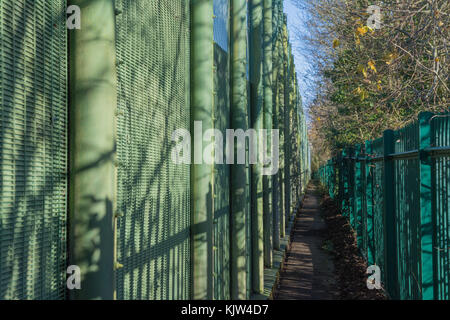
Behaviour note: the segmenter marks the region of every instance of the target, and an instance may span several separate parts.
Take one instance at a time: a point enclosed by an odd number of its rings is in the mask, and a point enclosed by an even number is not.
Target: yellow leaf
[[[357,28],[357,32],[359,35],[363,35],[368,32],[369,29],[368,26],[363,26],[365,27],[359,27]]]
[[[360,40],[359,36],[356,36],[356,40],[355,41],[358,46],[360,44]]]
[[[373,60],[369,60],[371,61],[368,61],[368,65],[372,71],[373,70],[376,74],[377,72],[377,68],[376,70],[375,64]]]
[[[438,26],[441,27],[445,24],[441,21],[439,21]]]
[[[366,79],[367,77],[367,72],[366,68],[362,65],[358,65],[358,72],[362,73],[363,74]]]
[[[359,97],[360,95],[360,100],[363,101],[368,97],[368,93],[365,89],[361,89],[360,92]]]
[[[394,60],[398,58],[398,54],[396,53],[392,53],[388,54],[385,58],[386,64],[390,65],[390,64],[394,62]]]
[[[336,49],[340,44],[340,41],[338,39],[334,39],[333,42],[332,47],[334,48],[332,49]]]
[[[440,61],[439,57],[436,57],[435,60],[435,62],[439,62]]]

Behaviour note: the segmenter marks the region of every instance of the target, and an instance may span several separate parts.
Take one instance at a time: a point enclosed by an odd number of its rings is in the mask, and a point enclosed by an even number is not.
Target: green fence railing
[[[320,168],[318,174],[321,182],[327,189],[331,198],[335,199],[343,215],[347,217],[357,236],[357,243],[361,253],[367,260],[369,265],[378,265],[381,270],[381,279],[391,298],[396,299],[450,299],[450,237],[449,185],[450,177],[450,113],[436,114],[426,112],[419,115],[418,121],[396,131],[389,130],[385,131],[382,138],[344,149]]]
[[[51,0],[1,0],[0,8],[0,299],[115,299],[119,300],[224,299],[247,299],[261,294],[269,297],[276,277],[266,274],[277,269],[301,194],[310,177],[307,130],[282,0]],[[264,130],[279,129],[279,170],[270,176],[259,152],[258,161],[235,164],[225,163],[227,129],[251,129],[265,134]],[[70,4],[80,8],[81,29],[67,30],[65,11]],[[67,268],[73,265],[80,267],[81,289],[67,289]],[[247,159],[252,148],[272,156],[269,146],[250,138],[250,132],[244,142]],[[180,152],[185,160],[178,164],[172,157],[181,140],[190,146]],[[179,129],[190,134],[175,139]],[[242,143],[235,139],[236,150]],[[195,122],[202,124],[197,132]]]

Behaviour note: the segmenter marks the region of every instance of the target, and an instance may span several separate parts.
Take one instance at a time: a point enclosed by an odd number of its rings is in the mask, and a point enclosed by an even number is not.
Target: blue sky
[[[287,15],[288,28],[290,40],[292,47],[295,63],[299,83],[299,87],[303,100],[303,107],[308,106],[313,97],[313,92],[308,91],[305,81],[305,77],[310,76],[310,71],[311,65],[304,53],[301,52],[301,49],[304,45],[299,33],[307,33],[307,28],[303,22],[305,21],[304,17],[306,13],[293,4],[292,0],[284,0],[284,11]]]

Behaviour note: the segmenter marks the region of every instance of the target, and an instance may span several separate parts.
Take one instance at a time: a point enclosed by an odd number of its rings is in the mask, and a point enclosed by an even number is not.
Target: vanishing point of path
[[[323,250],[322,247],[326,230],[326,226],[320,214],[320,196],[317,190],[317,184],[311,183],[308,187],[302,208],[296,219],[293,232],[291,237],[292,241],[290,250],[287,254],[283,270],[280,275],[279,287],[274,299],[287,300],[325,300],[338,298],[338,290],[336,286],[337,281],[334,272],[332,257]]]

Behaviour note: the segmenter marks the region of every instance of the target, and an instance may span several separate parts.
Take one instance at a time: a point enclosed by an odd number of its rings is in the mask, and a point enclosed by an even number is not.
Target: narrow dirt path
[[[292,241],[290,250],[287,255],[283,270],[280,276],[279,286],[274,299],[285,300],[322,300],[337,299],[338,295],[337,280],[335,275],[332,257],[321,248],[326,235],[326,226],[320,214],[320,196],[316,185],[312,182],[308,188],[301,211],[296,219],[292,237]]]

